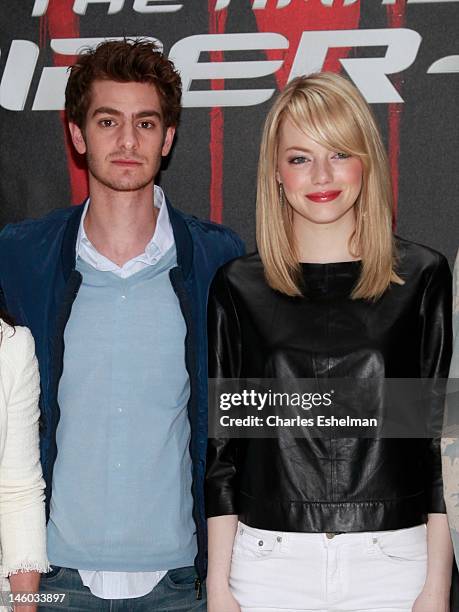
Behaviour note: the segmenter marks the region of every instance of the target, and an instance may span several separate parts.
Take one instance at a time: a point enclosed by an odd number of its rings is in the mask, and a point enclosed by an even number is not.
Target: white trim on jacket
[[[19,571],[31,571],[48,572],[49,568],[46,550],[44,497],[44,484],[39,457],[39,437],[38,430],[39,408],[39,376],[33,337],[27,328],[18,326],[13,329],[0,319],[0,524],[0,542],[2,554],[0,569],[0,576],[5,577]]]

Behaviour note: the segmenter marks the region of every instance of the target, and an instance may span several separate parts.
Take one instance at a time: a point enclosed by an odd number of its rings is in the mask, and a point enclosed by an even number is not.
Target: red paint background
[[[80,37],[79,18],[73,11],[73,0],[50,0],[47,13],[40,20],[40,46],[47,46],[47,38],[76,38]],[[80,203],[88,196],[88,181],[86,167],[83,159],[77,155],[72,145],[64,111],[60,115],[64,133],[65,145],[71,192],[71,200],[74,205]],[[69,66],[76,60],[75,56],[65,56],[58,54],[53,54],[53,62],[55,66]]]

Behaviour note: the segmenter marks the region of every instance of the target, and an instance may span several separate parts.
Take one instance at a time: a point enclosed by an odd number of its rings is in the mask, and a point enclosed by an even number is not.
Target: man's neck
[[[143,253],[155,230],[158,210],[153,203],[153,183],[143,189],[130,192],[121,192],[108,189],[90,189],[90,205],[84,221],[84,228],[89,240],[100,253],[119,266],[123,265],[131,259]]]

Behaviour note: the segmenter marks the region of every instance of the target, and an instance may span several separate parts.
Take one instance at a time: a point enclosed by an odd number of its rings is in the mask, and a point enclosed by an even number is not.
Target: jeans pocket
[[[419,527],[397,530],[389,532],[375,532],[373,535],[373,543],[378,556],[388,562],[395,564],[404,564],[412,562],[419,562],[426,563],[427,557],[427,540],[425,526],[419,526]]]
[[[280,535],[276,532],[255,529],[239,523],[233,547],[233,557],[237,558],[238,556],[254,560],[258,560],[270,558],[274,553],[282,539]]]
[[[42,574],[41,579],[43,581],[47,581],[47,582],[55,580],[60,576],[65,568],[58,566],[51,566],[51,571],[47,573]]]
[[[164,579],[171,588],[179,590],[191,589],[195,589],[195,582],[197,578],[196,572],[194,566],[189,566],[187,567],[177,568],[168,571]]]

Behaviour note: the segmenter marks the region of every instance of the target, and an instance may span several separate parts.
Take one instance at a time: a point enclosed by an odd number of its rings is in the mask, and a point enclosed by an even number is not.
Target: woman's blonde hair
[[[349,154],[359,158],[363,167],[362,188],[355,205],[356,227],[350,243],[351,253],[362,260],[361,276],[352,293],[353,298],[378,299],[392,282],[404,283],[395,272],[396,254],[392,228],[393,195],[387,157],[378,128],[369,106],[355,86],[338,74],[323,72],[293,79],[277,98],[266,119],[262,138],[258,168],[257,197],[257,243],[268,284],[274,289],[291,296],[302,296],[300,268],[294,242],[291,207],[283,201],[276,178],[279,135],[282,122],[288,119],[299,129],[320,144],[330,149]]]

